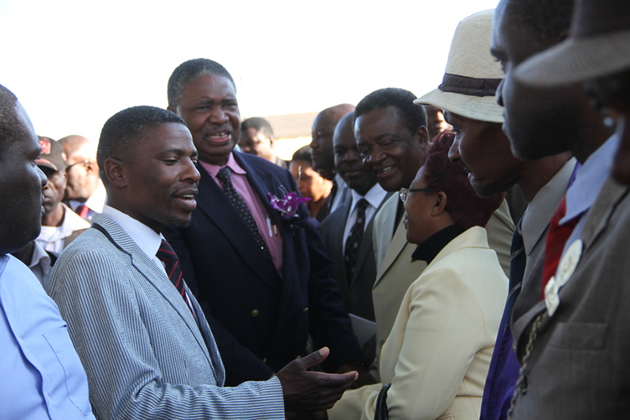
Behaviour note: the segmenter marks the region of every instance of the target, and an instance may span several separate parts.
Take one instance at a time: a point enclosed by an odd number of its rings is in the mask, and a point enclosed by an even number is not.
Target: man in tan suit
[[[420,106],[414,105],[415,94],[402,89],[388,88],[375,91],[361,100],[355,111],[355,138],[365,166],[377,174],[378,183],[387,191],[394,192],[410,185],[424,161],[424,150],[428,140],[425,110]],[[376,323],[376,360],[373,367],[377,367],[382,346],[390,332],[404,295],[410,284],[419,277],[426,266],[424,261],[411,259],[416,246],[407,242],[403,214],[404,210],[396,194],[384,203],[375,216],[373,232],[373,244],[376,256],[377,274],[372,293]],[[515,228],[506,201],[494,214],[487,225],[489,244],[497,253],[504,272],[509,273],[509,252],[512,235]],[[371,373],[378,379],[377,369],[373,368]]]

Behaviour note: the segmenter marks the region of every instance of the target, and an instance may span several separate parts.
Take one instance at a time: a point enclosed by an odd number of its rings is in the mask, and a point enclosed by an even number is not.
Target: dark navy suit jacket
[[[304,205],[299,205],[299,223],[288,223],[269,203],[268,192],[282,198],[287,192],[298,191],[295,181],[289,171],[255,156],[234,152],[236,161],[247,173],[247,179],[264,204],[272,222],[277,225],[283,241],[283,278],[279,276],[272,262],[257,245],[252,234],[235,211],[219,187],[205,170],[200,166],[201,179],[199,184],[198,207],[193,213],[191,225],[185,229],[166,228],[164,234],[180,257],[185,280],[200,302],[215,336],[226,371],[226,385],[235,385],[247,380],[265,380],[295,358],[305,354],[307,337],[310,332],[317,346],[329,346],[331,352],[324,367],[329,371],[334,371],[346,361],[363,361],[362,354],[352,330],[337,284],[330,276],[331,265],[314,222]]]

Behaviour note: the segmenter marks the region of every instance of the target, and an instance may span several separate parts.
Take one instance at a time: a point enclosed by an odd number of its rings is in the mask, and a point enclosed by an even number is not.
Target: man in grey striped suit
[[[61,255],[52,274],[50,293],[67,321],[70,335],[87,373],[93,410],[98,418],[195,419],[207,418],[272,419],[284,418],[286,411],[313,411],[330,407],[356,378],[357,373],[330,375],[306,370],[327,358],[328,350],[324,349],[291,363],[267,381],[247,382],[233,388],[223,388],[225,372],[213,337],[202,310],[182,279],[178,260],[161,234],[164,224],[186,227],[196,206],[197,185],[201,176],[195,167],[197,155],[191,135],[182,119],[170,111],[144,106],[121,111],[108,120],[102,130],[97,158],[109,199],[102,213],[94,216],[92,227],[72,243]]]

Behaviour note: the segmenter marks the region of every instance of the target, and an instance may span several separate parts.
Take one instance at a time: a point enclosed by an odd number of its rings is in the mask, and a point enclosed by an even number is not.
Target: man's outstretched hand
[[[327,358],[330,351],[327,347],[323,348],[300,359],[292,361],[276,374],[282,385],[285,407],[285,411],[316,411],[331,408],[334,404],[358,377],[358,373],[353,371],[342,374],[331,374],[307,370],[321,363]]]

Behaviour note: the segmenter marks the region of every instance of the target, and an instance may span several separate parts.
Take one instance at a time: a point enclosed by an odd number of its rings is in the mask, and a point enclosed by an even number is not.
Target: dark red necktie
[[[556,210],[550,221],[548,233],[545,245],[541,295],[541,299],[544,299],[544,289],[551,277],[555,275],[559,262],[561,256],[566,243],[580,219],[580,217],[576,217],[568,221],[562,225],[559,225],[559,221],[565,216],[566,212],[566,195]]]
[[[185,294],[185,289],[184,282],[179,260],[173,249],[165,239],[163,239],[156,255],[165,265],[166,272],[169,278],[176,288],[183,299],[187,302]]]
[[[90,209],[89,207],[84,204],[80,204],[75,210],[75,212],[81,217],[85,219],[87,219],[89,215]]]

